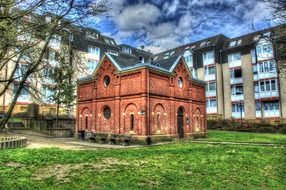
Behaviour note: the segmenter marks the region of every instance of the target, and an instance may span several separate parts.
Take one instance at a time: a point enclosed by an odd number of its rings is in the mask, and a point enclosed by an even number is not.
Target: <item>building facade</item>
[[[145,62],[139,57],[135,57],[129,52],[124,52],[117,55],[107,53],[97,67],[91,77],[82,78],[78,82],[77,94],[78,99],[77,104],[77,131],[83,131],[97,133],[126,134],[132,135],[132,140],[139,141],[147,143],[148,140],[152,142],[175,138],[183,138],[197,135],[206,136],[206,115],[204,89],[204,82],[192,78],[189,69],[181,56],[172,57],[158,62]]]
[[[271,41],[272,32],[277,28],[271,28],[265,30],[259,31],[231,39],[223,35],[216,36],[196,42],[188,44],[154,55],[154,60],[159,60],[178,55],[183,55],[189,67],[194,78],[197,78],[206,82],[205,92],[208,118],[213,119],[223,118],[224,119],[241,119],[257,121],[262,119],[274,122],[278,122],[285,121],[286,117],[286,107],[285,100],[286,94],[285,87],[285,77],[279,77],[279,70],[277,66],[278,61],[284,61],[277,59],[275,45]]]

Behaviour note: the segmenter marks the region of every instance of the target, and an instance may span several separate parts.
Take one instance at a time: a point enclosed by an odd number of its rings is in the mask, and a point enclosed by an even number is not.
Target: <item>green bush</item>
[[[207,120],[207,128],[210,129],[216,129],[218,126],[218,121],[216,120]]]
[[[258,128],[257,127],[256,132],[265,133],[276,133],[277,132],[272,126],[264,127],[266,126]]]
[[[281,133],[286,134],[286,124],[282,124],[278,125],[278,132]]]
[[[226,131],[232,131],[251,132],[270,133],[286,133],[286,124],[272,125],[263,120],[258,123],[247,121],[248,122],[245,121],[242,123],[239,121],[223,119],[219,120],[209,120],[207,121],[207,125],[208,129],[212,129]]]

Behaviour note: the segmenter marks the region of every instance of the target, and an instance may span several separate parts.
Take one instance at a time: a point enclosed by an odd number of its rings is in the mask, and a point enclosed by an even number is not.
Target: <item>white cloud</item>
[[[251,31],[251,20],[255,23],[259,23],[265,19],[268,15],[269,11],[264,4],[255,0],[194,0],[184,1],[174,0],[170,1],[158,0],[151,0],[150,3],[143,3],[147,1],[140,0],[138,4],[128,5],[126,0],[109,0],[112,4],[111,9],[110,18],[115,24],[115,35],[113,32],[113,37],[120,43],[124,42],[139,47],[144,44],[146,50],[150,50],[155,53],[178,46],[181,43],[187,43],[218,34],[222,33],[230,37],[238,36]]]
[[[165,22],[167,23],[163,23],[156,25],[155,25],[147,29],[148,31],[148,37],[153,38],[165,38],[171,35],[176,27],[176,25],[170,22]]]
[[[120,14],[120,12],[124,9],[124,5],[126,2],[126,0],[108,0],[108,6],[110,9],[108,12],[109,16],[113,17],[113,18]]]
[[[176,28],[175,32],[179,35],[183,36],[188,35],[192,32],[192,22],[196,19],[188,12],[187,14],[183,15],[180,19],[177,27]]]
[[[262,2],[258,2],[254,7],[252,10],[247,11],[243,18],[246,20],[254,21],[253,22],[253,23],[257,23],[263,21],[264,21],[271,16],[271,11],[267,4]]]
[[[170,4],[168,1],[163,4],[163,10],[168,16],[170,15],[174,15],[176,12],[178,8],[180,3],[179,0],[173,0]]]
[[[150,27],[151,24],[156,22],[160,15],[161,14],[159,8],[154,5],[147,3],[145,4],[139,4],[126,7],[118,16],[115,20],[119,28],[119,30],[124,31],[134,31],[139,29],[146,28]]]

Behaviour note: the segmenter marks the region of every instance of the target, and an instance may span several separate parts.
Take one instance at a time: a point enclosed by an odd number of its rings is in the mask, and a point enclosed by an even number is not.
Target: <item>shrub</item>
[[[269,127],[261,127],[256,129],[256,132],[265,133],[276,133],[277,131],[271,126],[267,126]]]
[[[218,121],[214,120],[207,120],[207,128],[210,129],[216,129],[218,126]]]
[[[278,125],[278,132],[281,133],[286,134],[286,124],[282,124]]]
[[[27,112],[21,112],[13,114],[13,117],[23,118],[27,118],[28,116]]]

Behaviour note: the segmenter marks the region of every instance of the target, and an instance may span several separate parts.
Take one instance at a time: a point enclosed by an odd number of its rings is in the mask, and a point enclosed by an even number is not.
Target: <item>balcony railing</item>
[[[232,117],[235,118],[242,118],[240,117],[244,118],[245,116],[244,112],[240,113],[242,112],[232,112]]]
[[[216,96],[216,91],[215,90],[213,91],[206,91],[206,97],[211,97]]]
[[[272,71],[270,72],[266,72],[262,73],[254,74],[254,79],[255,81],[263,79],[274,78],[278,77],[277,72],[278,71]]]
[[[217,107],[207,107],[207,112],[208,114],[217,113]]]
[[[243,83],[243,81],[242,77],[238,78],[230,78],[230,84],[239,84]]]
[[[244,100],[244,98],[243,94],[239,94],[241,95],[231,95],[231,101],[240,101]]]
[[[215,74],[210,74],[212,75],[205,75],[205,81],[211,81],[216,79],[216,78]]]
[[[17,100],[19,102],[30,102],[30,96],[28,95],[20,95]]]
[[[259,61],[271,59],[273,58],[273,53],[264,53],[262,54],[258,54],[257,57],[258,62]]]
[[[263,92],[255,93],[255,99],[266,98],[279,97],[279,92],[277,91],[267,91]]]
[[[256,111],[256,118],[261,118],[262,116],[261,111]]]
[[[215,60],[213,59],[205,59],[207,60],[203,60],[203,64],[204,66],[211,65],[215,63]]]
[[[240,67],[241,65],[241,60],[236,60],[238,61],[229,62],[229,68]]]
[[[278,110],[265,110],[263,114],[264,117],[280,117],[280,111]]]

